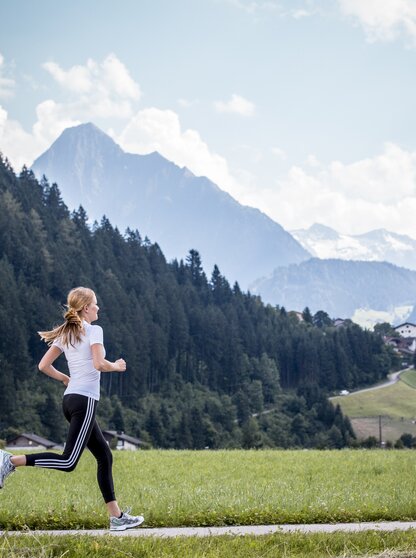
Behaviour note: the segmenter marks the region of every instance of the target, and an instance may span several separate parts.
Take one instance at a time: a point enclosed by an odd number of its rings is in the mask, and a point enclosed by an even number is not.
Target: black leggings
[[[74,470],[85,447],[89,449],[97,461],[97,480],[105,502],[109,502],[115,500],[114,488],[112,474],[112,453],[95,419],[97,401],[87,396],[76,394],[68,394],[63,397],[63,410],[65,417],[69,423],[69,429],[64,451],[61,455],[51,452],[45,452],[26,455],[27,465],[55,469],[66,472]]]

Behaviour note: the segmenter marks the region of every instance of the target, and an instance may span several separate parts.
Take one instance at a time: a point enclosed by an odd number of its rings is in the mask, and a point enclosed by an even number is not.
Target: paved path
[[[0,530],[0,535],[16,536],[29,535],[53,535],[57,536],[68,535],[78,535],[101,536],[105,535],[120,536],[149,537],[158,537],[165,538],[183,536],[188,537],[192,536],[201,537],[227,535],[265,535],[275,533],[291,533],[295,532],[308,533],[331,533],[336,531],[353,532],[370,530],[385,531],[416,529],[416,522],[374,522],[352,523],[323,524],[273,525],[249,526],[205,527],[159,528],[149,528],[133,529],[118,532],[101,529],[97,530],[35,530],[13,531],[5,532]]]
[[[389,374],[386,382],[368,388],[360,389],[362,390],[353,391],[346,395],[342,396],[343,397],[347,397],[358,394],[366,392],[384,388],[396,383],[396,382],[400,380],[400,374],[411,369],[408,367],[400,370],[394,373]],[[333,396],[328,399],[330,400],[341,397],[338,395],[337,396]]]
[[[372,387],[353,392],[350,393],[352,394],[362,393],[364,392],[371,391],[384,388],[389,386],[399,381],[401,373],[409,369],[408,367],[397,372],[390,374],[389,377],[388,381],[382,384],[376,385]]]

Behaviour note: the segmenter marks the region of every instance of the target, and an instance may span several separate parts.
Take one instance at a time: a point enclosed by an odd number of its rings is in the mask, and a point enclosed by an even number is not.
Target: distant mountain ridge
[[[230,281],[237,280],[243,288],[260,276],[270,274],[274,268],[306,260],[311,256],[293,237],[278,224],[257,209],[243,206],[207,178],[194,176],[187,168],[180,168],[157,153],[142,155],[125,153],[111,138],[92,124],[85,124],[66,129],[50,148],[35,161],[32,168],[38,178],[45,174],[50,182],[57,182],[67,205],[75,210],[80,204],[84,206],[90,218],[99,220],[104,214],[123,231],[128,227],[137,228],[143,237],[147,235],[153,241],[158,242],[167,258],[184,258],[192,247],[200,252],[205,270],[210,273],[215,263]]]
[[[416,270],[416,240],[408,236],[394,233],[384,229],[375,230],[359,235],[351,235],[341,234],[329,227],[319,224],[314,224],[310,228],[289,231],[313,256],[323,259],[334,258],[348,260],[383,261],[411,269]]]
[[[91,219],[100,220],[104,214],[123,231],[128,227],[138,229],[142,236],[157,242],[168,259],[185,257],[192,247],[200,252],[205,270],[209,275],[215,263],[229,281],[238,281],[244,290],[249,288],[269,303],[282,305],[289,309],[302,310],[306,305],[313,311],[324,310],[334,317],[353,317],[357,311],[370,312],[377,322],[380,311],[388,314],[385,321],[392,321],[398,316],[407,317],[416,300],[415,273],[394,265],[377,263],[377,259],[390,259],[407,267],[416,266],[416,242],[411,238],[381,230],[354,237],[345,235],[322,225],[315,225],[306,231],[293,231],[297,241],[279,225],[258,210],[241,205],[207,178],[194,176],[187,168],[180,168],[157,153],[139,155],[126,153],[106,134],[91,124],[84,124],[64,131],[49,149],[36,160],[32,168],[38,177],[45,174],[51,182],[57,181],[67,205],[73,210],[82,204]],[[344,259],[310,259],[310,253],[297,242],[322,257],[336,256]],[[354,258],[371,261],[345,261]]]
[[[307,305],[313,312],[323,310],[333,317],[352,318],[356,309],[366,309],[374,311],[392,311],[396,308],[408,306],[410,311],[416,300],[416,271],[406,269],[384,262],[349,261],[335,259],[321,260],[316,257],[305,262],[278,268],[267,278],[260,279],[251,285],[252,292],[262,295],[263,301],[283,306],[287,309],[303,310]]]

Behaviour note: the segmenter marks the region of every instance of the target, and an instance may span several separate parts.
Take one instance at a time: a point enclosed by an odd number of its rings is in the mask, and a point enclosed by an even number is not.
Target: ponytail
[[[38,334],[50,347],[56,339],[60,339],[63,346],[68,346],[81,341],[81,336],[84,331],[81,313],[84,306],[90,304],[93,300],[94,296],[94,292],[90,289],[82,287],[78,287],[71,290],[68,296],[67,310],[64,314],[64,323],[49,331],[39,331]]]

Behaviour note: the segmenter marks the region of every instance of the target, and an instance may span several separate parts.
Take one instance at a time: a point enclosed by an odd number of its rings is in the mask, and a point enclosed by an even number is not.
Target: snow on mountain
[[[401,235],[382,229],[375,230],[359,235],[348,235],[342,234],[331,228],[320,224],[314,224],[308,229],[302,229],[289,231],[302,245],[306,249],[316,257],[323,259],[329,259],[334,258],[346,260],[385,261],[393,264],[411,269],[416,269],[416,240],[406,235]]]

